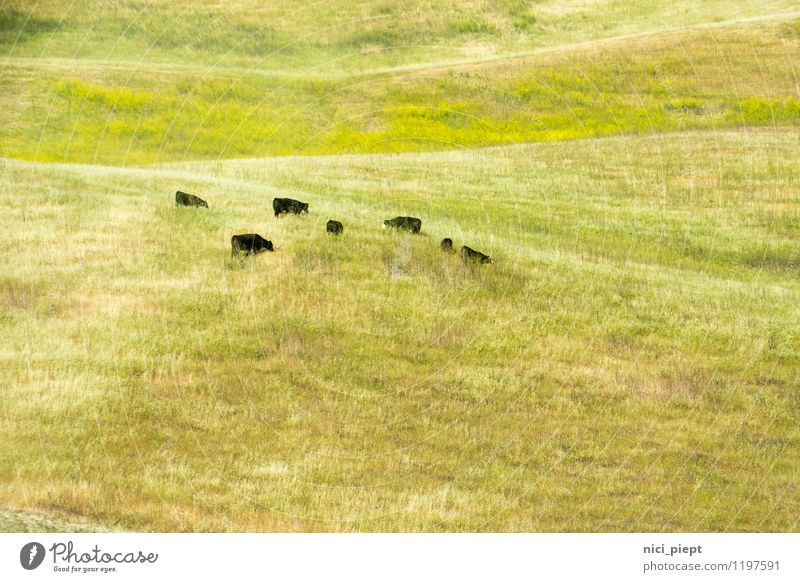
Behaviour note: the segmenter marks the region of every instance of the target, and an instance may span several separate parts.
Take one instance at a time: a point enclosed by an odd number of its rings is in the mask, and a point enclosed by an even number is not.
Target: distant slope
[[[291,0],[237,0],[223,4],[210,0],[189,3],[160,0],[116,3],[82,0],[66,3],[53,0],[5,0],[0,9],[0,55],[42,58],[97,59],[107,62],[131,61],[287,70],[305,70],[325,62],[328,70],[350,71],[385,66],[399,66],[435,60],[496,57],[515,52],[686,26],[785,13],[799,10],[795,0],[686,0],[625,2],[618,0],[444,0],[370,1],[344,0],[295,2]]]
[[[73,67],[65,60],[7,59],[0,81],[0,155],[25,159],[126,165],[179,160],[293,155],[434,150],[633,133],[646,133],[707,128],[797,125],[800,121],[797,61],[800,54],[800,20],[776,20],[771,16],[751,22],[689,29],[582,44],[520,56],[449,64],[433,63],[347,76],[331,75],[324,61],[289,76],[213,68],[113,65],[92,61]]]

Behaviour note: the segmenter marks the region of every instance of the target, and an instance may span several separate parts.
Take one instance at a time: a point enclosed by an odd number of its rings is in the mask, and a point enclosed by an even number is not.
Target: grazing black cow
[[[243,252],[248,255],[265,251],[273,251],[273,245],[271,241],[265,239],[258,234],[243,234],[231,236],[231,245],[232,249],[231,254],[232,258],[237,252]]]
[[[176,206],[203,207],[208,208],[208,203],[204,200],[196,196],[182,192],[183,191],[177,191],[175,197],[176,202]]]
[[[326,226],[326,233],[334,235],[339,235],[343,233],[343,225],[341,222],[333,220],[328,220]]]
[[[453,246],[453,242],[451,238],[444,238],[440,243],[440,247],[443,252],[452,253],[454,252]]]
[[[473,262],[484,264],[487,263],[492,263],[492,258],[467,246],[461,246],[461,258],[464,263]]]
[[[308,204],[300,201],[288,198],[273,198],[273,209],[276,218],[281,214],[300,214],[303,212],[308,213]]]
[[[415,234],[420,233],[422,223],[420,219],[414,217],[398,216],[396,218],[384,221],[383,228],[387,228],[387,227],[409,231]]]

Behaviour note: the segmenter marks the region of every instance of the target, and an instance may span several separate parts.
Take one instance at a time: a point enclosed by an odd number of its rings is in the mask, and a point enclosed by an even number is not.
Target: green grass
[[[253,2],[70,2],[5,0],[0,13],[0,312],[0,531],[798,531],[800,443],[800,168],[799,17],[797,2],[784,0],[558,1]],[[276,252],[248,259],[230,258],[229,238],[256,231],[274,241]],[[492,266],[467,268],[437,249],[444,235],[493,256]],[[310,215],[276,220],[270,208],[276,194],[310,201]],[[421,216],[424,234],[416,237],[381,230],[382,219],[402,214]],[[207,198],[209,210],[174,208],[177,188]],[[323,233],[329,217],[346,225],[341,240]]]
[[[800,39],[795,20],[723,29],[705,29],[639,38],[502,61],[349,77],[265,76],[250,72],[133,70],[108,66],[71,69],[51,68],[36,61],[9,63],[0,83],[8,103],[0,112],[0,155],[40,161],[95,163],[125,165],[193,159],[353,153],[392,153],[619,135],[749,126],[798,126],[800,111],[792,55],[800,53]]]
[[[418,64],[425,61],[459,60],[506,55],[510,53],[651,31],[798,12],[797,3],[790,0],[716,0],[699,3],[687,0],[623,2],[619,0],[601,0],[597,2],[453,0],[412,0],[400,3],[382,0],[363,3],[350,0],[299,3],[286,0],[274,0],[269,3],[240,0],[221,5],[211,1],[184,3],[138,0],[118,4],[79,0],[68,3],[40,0],[33,6],[24,0],[6,0],[0,9],[0,50],[12,57],[63,58],[119,63],[238,67],[301,72],[327,62],[326,69],[343,72]]]
[[[139,530],[468,531],[797,531],[798,521],[800,318],[797,128],[624,137],[424,154],[310,157],[172,164],[140,169],[2,162],[2,242],[0,377],[3,388],[0,451],[0,505],[81,517],[105,527]],[[242,261],[229,258],[230,234],[257,231],[274,241],[277,252]],[[494,256],[491,267],[467,269],[437,249],[445,235]],[[271,216],[270,201],[277,192],[311,202],[309,216],[276,220]],[[380,230],[381,219],[407,213],[422,217],[424,236],[405,236]],[[209,211],[174,208],[177,187],[209,199]],[[340,241],[323,234],[327,218],[341,218],[346,229]]]

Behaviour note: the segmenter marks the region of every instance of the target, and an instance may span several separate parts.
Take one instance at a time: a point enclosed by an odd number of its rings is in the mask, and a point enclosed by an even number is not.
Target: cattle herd
[[[274,250],[272,242],[255,233],[233,235],[231,239],[231,256],[242,253],[247,255]],[[285,214],[295,214],[308,213],[309,204],[289,198],[274,198],[272,204],[275,217]],[[389,228],[408,231],[418,235],[421,231],[422,223],[419,218],[403,216],[383,221],[383,228]],[[461,247],[460,254],[462,262],[483,264],[493,262],[490,257],[465,245]],[[178,190],[175,196],[176,206],[200,207],[208,208],[208,202],[198,197]],[[334,220],[328,220],[326,224],[326,232],[331,235],[337,236],[342,234],[344,229],[342,222]],[[453,242],[451,238],[444,238],[440,243],[441,250],[446,253],[454,253]]]

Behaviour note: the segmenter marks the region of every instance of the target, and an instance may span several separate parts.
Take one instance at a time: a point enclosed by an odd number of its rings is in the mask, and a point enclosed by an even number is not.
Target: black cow
[[[341,222],[333,220],[328,220],[326,226],[326,233],[334,235],[339,235],[343,233],[343,225]]]
[[[422,223],[420,219],[414,217],[398,216],[396,218],[384,221],[383,228],[387,228],[387,227],[409,231],[415,234],[420,233]]]
[[[487,263],[492,263],[492,258],[467,246],[461,246],[461,258],[464,263],[473,262],[484,264]]]
[[[183,191],[177,191],[175,197],[176,202],[176,206],[203,207],[208,208],[208,203],[204,200],[196,196],[182,192]]]
[[[276,218],[281,214],[300,214],[303,212],[308,213],[308,204],[300,201],[288,198],[274,198],[272,203],[275,216]]]
[[[242,252],[248,255],[265,251],[273,251],[273,245],[271,241],[265,239],[258,234],[249,234],[232,235],[231,242],[232,249],[231,254],[232,258],[235,253]]]
[[[444,238],[440,243],[440,247],[443,252],[452,253],[454,252],[453,246],[453,242],[451,238]]]

